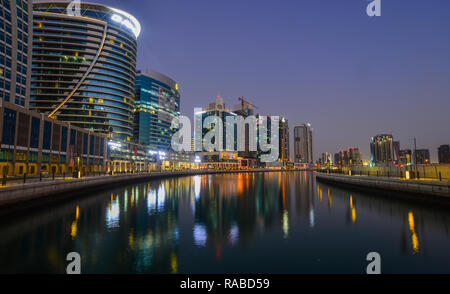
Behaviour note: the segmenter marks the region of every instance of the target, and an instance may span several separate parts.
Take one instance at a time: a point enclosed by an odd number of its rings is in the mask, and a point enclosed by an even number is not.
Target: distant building
[[[427,149],[420,149],[415,151],[415,163],[418,164],[430,164],[430,151]]]
[[[343,166],[348,166],[349,164],[349,154],[347,150],[341,150],[340,152],[339,150],[340,160],[340,165]]]
[[[374,137],[371,140],[370,148],[371,152],[371,161],[376,164],[380,165],[381,164],[386,164],[388,165],[394,163],[394,153],[393,140],[393,136],[389,134],[382,134]]]
[[[290,155],[289,148],[290,144],[289,137],[289,128],[288,121],[286,118],[282,117],[281,119],[280,117],[279,132],[279,160],[285,162],[290,161]]]
[[[441,145],[438,149],[438,153],[439,163],[444,164],[450,164],[450,145]]]
[[[335,153],[334,156],[334,165],[337,166],[342,166],[342,163],[340,157],[340,153]]]
[[[326,152],[324,153],[322,153],[321,159],[320,163],[324,165],[331,166],[333,164],[332,159],[332,155],[330,153]]]
[[[394,154],[393,160],[398,163],[400,160],[400,142],[398,141],[394,141],[393,144],[393,156]]]
[[[305,123],[294,128],[294,145],[295,163],[303,163],[312,164],[314,163],[313,150],[313,135],[311,126],[309,123]]]
[[[171,150],[171,143],[172,137],[176,130],[171,127],[173,119],[180,117],[180,94],[178,90],[178,84],[170,78],[160,73],[148,69],[145,73],[138,71],[136,77],[136,107],[134,115],[134,138],[140,144],[146,145],[155,150]]]
[[[257,151],[250,151],[250,125],[245,123],[245,151],[239,151],[238,156],[247,160],[246,164],[250,167],[257,167],[257,161],[258,155]],[[245,119],[250,116],[254,115],[254,110],[255,106],[244,98],[240,97],[242,103],[235,105],[233,111],[236,115],[241,116]]]
[[[17,1],[3,0],[0,6],[0,99],[28,109],[29,102],[30,86],[32,39],[32,0],[27,0]]]
[[[407,150],[400,150],[400,154],[399,163],[403,165],[410,165],[412,162],[412,151],[409,149],[405,149]]]
[[[353,166],[357,165],[361,165],[363,164],[362,157],[361,153],[360,148],[356,148],[352,147],[348,149],[348,165]]]
[[[215,140],[222,139],[222,144],[221,148],[223,151],[227,150],[226,121],[228,116],[237,116],[231,109],[227,109],[223,99],[220,95],[218,95],[215,102],[209,104],[209,106],[201,109],[196,109],[195,117],[196,123],[196,129],[194,130],[195,142],[196,151],[204,151],[205,149],[203,145],[203,139],[207,133],[215,127],[214,123],[210,129],[204,128],[204,122],[206,118],[212,116],[219,117],[222,121],[223,130],[221,134],[222,138],[215,138]],[[234,146],[233,150],[237,150],[237,139],[235,135],[235,140],[232,144]],[[235,126],[235,134],[237,133],[237,126]],[[215,141],[211,143],[215,144]]]

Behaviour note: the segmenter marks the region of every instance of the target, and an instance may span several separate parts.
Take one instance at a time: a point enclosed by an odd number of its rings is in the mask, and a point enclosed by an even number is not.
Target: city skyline
[[[385,0],[314,0],[254,1],[106,0],[0,0],[0,219],[1,250],[0,275],[22,274],[57,275],[145,275],[153,287],[161,283],[168,291],[186,289],[217,291],[228,289],[274,289],[291,281],[295,289],[305,276],[320,274],[450,274],[450,146],[448,109],[450,105],[450,3],[438,0],[427,6],[424,0],[389,1]],[[239,275],[259,272],[255,278]],[[201,277],[205,273],[214,275],[213,279]]]
[[[370,19],[366,14],[366,1],[343,2],[335,1],[285,1],[281,3],[259,1],[257,7],[250,1],[221,3],[217,1],[155,1],[143,3],[135,1],[102,0],[98,2],[127,10],[142,23],[142,32],[139,38],[137,69],[151,68],[168,75],[180,83],[181,113],[192,117],[194,107],[209,103],[219,90],[228,105],[238,103],[238,97],[244,96],[258,107],[261,114],[285,116],[290,121],[291,132],[296,125],[306,122],[313,124],[315,135],[315,155],[332,152],[352,146],[360,147],[365,160],[369,160],[371,136],[386,133],[393,134],[396,141],[400,141],[403,149],[413,149],[413,137],[417,138],[418,148],[430,149],[433,163],[437,161],[437,148],[450,140],[448,130],[439,126],[450,125],[450,119],[445,110],[450,106],[450,85],[447,78],[450,74],[450,41],[446,37],[450,31],[450,2],[438,1],[432,6],[418,0],[408,1],[407,5],[399,1],[383,3],[383,16]]]

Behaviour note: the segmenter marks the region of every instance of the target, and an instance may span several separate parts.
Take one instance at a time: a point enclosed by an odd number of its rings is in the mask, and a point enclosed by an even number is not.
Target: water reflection
[[[0,226],[0,273],[65,273],[65,254],[74,251],[81,253],[83,273],[265,273],[303,273],[364,272],[364,252],[376,251],[388,256],[385,267],[394,272],[450,272],[448,263],[450,239],[449,227],[450,217],[448,210],[411,203],[342,189],[317,182],[311,174],[301,172],[289,173],[268,173],[209,175],[155,181],[107,191],[9,219],[8,225],[3,221]]]

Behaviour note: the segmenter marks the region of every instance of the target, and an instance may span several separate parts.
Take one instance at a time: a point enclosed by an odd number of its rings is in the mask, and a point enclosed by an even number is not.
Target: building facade
[[[11,103],[0,100],[0,111],[1,115],[0,126],[1,149],[0,154],[0,176],[22,176],[26,174],[30,176],[35,176],[41,173],[58,175],[75,173],[100,172],[105,171],[107,138],[103,135],[90,132],[84,129],[46,117],[45,115],[30,111]]]
[[[333,165],[332,157],[331,153],[325,152],[326,153],[322,153],[320,160],[320,163],[325,166],[329,166],[329,167]]]
[[[133,116],[135,105],[135,84],[137,41],[140,30],[140,24],[134,17],[123,11],[100,4],[81,3],[79,13],[69,9],[69,2],[59,1],[46,1],[38,0],[33,3],[33,46],[32,79],[30,99],[30,109],[51,117],[94,132],[101,133],[115,139],[130,141],[133,135]]]
[[[313,164],[314,160],[313,153],[313,134],[312,129],[310,124],[306,123],[301,125],[294,128],[294,143],[295,163],[302,163]]]
[[[408,165],[412,164],[412,151],[409,149],[403,149],[405,150],[400,150],[400,153],[399,164],[404,165]]]
[[[289,124],[287,119],[283,117],[281,119],[280,117],[279,130],[279,160],[285,162],[291,161],[290,160],[290,150],[289,129]]]
[[[393,136],[389,134],[383,134],[372,137],[370,145],[371,155],[371,160],[374,164],[381,165],[389,165],[393,163],[394,159]]]
[[[140,144],[147,145],[155,150],[172,150],[171,141],[176,129],[172,129],[172,121],[180,116],[180,96],[178,84],[170,78],[160,73],[148,69],[145,73],[138,71],[136,77],[136,108],[134,118],[134,137]]]
[[[427,149],[417,149],[419,150],[415,150],[414,155],[415,160],[415,164],[430,164],[431,162],[430,155],[430,151]]]
[[[440,164],[450,164],[450,145],[441,145],[438,149],[438,159]]]
[[[30,84],[32,40],[32,0],[0,0],[0,7],[0,99],[28,109],[29,104]]]
[[[360,148],[350,147],[348,151],[348,164],[351,166],[355,166],[362,165],[363,163],[362,156]]]
[[[227,117],[234,117],[238,116],[230,109],[227,109],[223,99],[220,95],[218,95],[215,102],[209,104],[209,106],[204,108],[197,108],[195,114],[195,128],[194,132],[195,142],[195,151],[200,152],[205,150],[205,147],[203,143],[203,140],[208,132],[219,127],[214,124],[209,129],[205,127],[205,122],[206,118],[211,117],[218,117],[222,122],[222,132],[219,133],[219,138],[215,137],[212,143],[218,145],[222,151],[227,151],[227,138],[226,134],[227,124]],[[234,142],[229,143],[234,147],[230,151],[237,151],[237,139],[236,135],[235,135]],[[237,127],[235,124],[234,129],[234,135],[237,134]],[[214,140],[222,141],[222,144],[218,143]]]

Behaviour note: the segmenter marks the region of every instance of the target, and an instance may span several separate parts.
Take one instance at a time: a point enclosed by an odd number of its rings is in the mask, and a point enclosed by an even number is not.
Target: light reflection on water
[[[355,192],[316,182],[312,174],[300,172],[208,175],[154,181],[106,191],[13,217],[0,224],[0,273],[65,273],[65,254],[75,251],[82,255],[82,273],[365,273],[365,254],[375,250],[381,254],[384,270],[394,273],[424,272],[449,273],[450,217],[449,210],[427,205],[413,204],[409,201],[389,199],[380,195]]]

